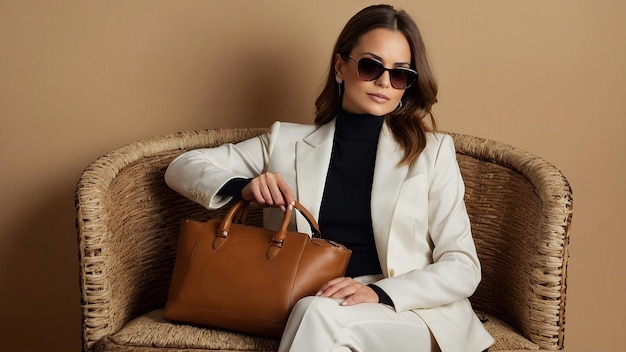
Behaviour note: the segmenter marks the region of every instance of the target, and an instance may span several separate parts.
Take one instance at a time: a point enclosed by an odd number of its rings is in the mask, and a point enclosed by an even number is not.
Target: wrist
[[[367,286],[369,287],[377,294],[378,298],[378,303],[380,303],[385,304],[390,306],[394,306],[393,302],[391,299],[383,289],[378,286],[374,284],[368,284]]]

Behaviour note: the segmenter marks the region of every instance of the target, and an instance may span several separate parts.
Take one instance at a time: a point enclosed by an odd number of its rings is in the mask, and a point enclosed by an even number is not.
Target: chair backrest
[[[140,314],[164,306],[174,262],[181,220],[188,217],[201,220],[222,216],[225,210],[210,211],[180,196],[168,188],[163,179],[164,171],[173,158],[187,150],[239,141],[264,133],[266,129],[229,129],[179,133],[145,140],[127,145],[103,156],[88,166],[80,178],[76,192],[77,224],[79,247],[84,350],[92,350],[95,341],[119,330],[126,322]],[[479,254],[483,267],[483,281],[471,301],[476,308],[501,318],[543,347],[553,349],[562,347],[564,318],[568,237],[572,200],[569,186],[561,173],[545,161],[512,147],[500,143],[454,133],[458,159],[466,185],[466,201]],[[247,216],[253,223],[260,224],[261,212],[257,207]]]
[[[498,142],[465,135],[451,133],[454,139],[457,152],[457,158],[466,187],[465,200],[472,225],[472,229],[483,271],[483,279],[477,291],[470,299],[475,308],[494,315],[504,320],[542,347],[550,350],[563,348],[569,233],[573,207],[573,200],[570,186],[563,174],[554,166],[542,159],[517,148]]]

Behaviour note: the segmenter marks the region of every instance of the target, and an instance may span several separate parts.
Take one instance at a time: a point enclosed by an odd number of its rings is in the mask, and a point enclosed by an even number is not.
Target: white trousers
[[[418,315],[412,312],[397,313],[391,307],[377,303],[364,303],[351,306],[341,306],[338,300],[321,297],[306,297],[297,303],[292,312],[289,319],[279,347],[279,352],[330,352],[365,351],[369,352],[388,351],[401,352],[405,351],[418,352],[428,352],[439,351],[438,346],[428,328]]]

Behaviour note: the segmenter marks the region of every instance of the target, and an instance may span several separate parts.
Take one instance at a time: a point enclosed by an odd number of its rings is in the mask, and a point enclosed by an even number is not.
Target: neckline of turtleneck
[[[347,112],[341,109],[338,114],[336,124],[336,134],[341,137],[352,140],[377,140],[384,121],[384,117],[367,114],[355,114]]]

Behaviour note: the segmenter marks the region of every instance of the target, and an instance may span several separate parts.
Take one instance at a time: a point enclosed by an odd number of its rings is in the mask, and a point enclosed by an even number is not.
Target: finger
[[[279,174],[268,174],[267,179],[268,191],[269,189],[272,199],[273,205],[280,206],[287,204],[284,199],[280,184],[281,179]]]
[[[334,293],[328,292],[329,296],[328,295],[329,298],[338,299],[345,299],[353,295],[358,292],[359,288],[360,290],[359,284],[349,284],[351,285],[344,286],[340,288],[337,287],[337,288]]]
[[[294,204],[296,199],[291,189],[287,183],[284,180],[281,175],[277,173],[276,176],[276,183],[280,191],[281,195],[284,200],[285,204]]]
[[[329,281],[323,284],[319,291],[319,293],[338,283],[346,279],[345,277],[340,277]]]
[[[260,193],[258,186],[258,180],[254,179],[244,187],[241,192],[241,197],[243,200],[250,201],[255,201],[262,204],[264,201]]]
[[[353,294],[349,296],[343,301],[341,303],[342,306],[349,306],[358,304],[363,303],[379,303],[379,298],[375,291],[369,287],[364,285],[363,287],[358,290]]]
[[[335,299],[343,298],[354,293],[358,288],[357,283],[350,278],[346,278],[342,277],[330,281],[325,284],[320,290],[319,295],[324,297],[337,298]]]
[[[272,186],[272,182],[273,182],[268,174],[263,174],[258,177],[259,190],[264,201],[264,204],[270,205],[271,206],[275,204],[274,201],[271,189],[269,188]]]

